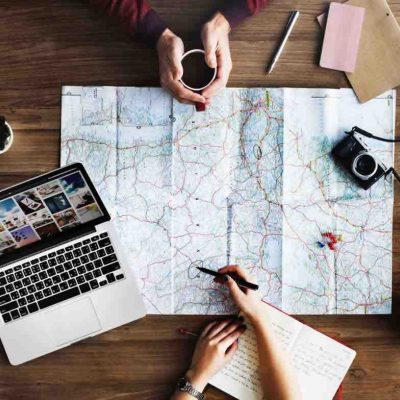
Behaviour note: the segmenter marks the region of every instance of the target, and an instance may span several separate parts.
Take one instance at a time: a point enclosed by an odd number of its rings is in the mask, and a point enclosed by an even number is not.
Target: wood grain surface
[[[116,23],[90,7],[86,0],[0,0],[0,114],[5,115],[15,130],[15,142],[11,150],[0,158],[0,186],[4,187],[58,166],[60,135],[60,94],[62,85],[115,85],[158,86],[158,65],[155,51],[135,42],[120,30]],[[188,366],[195,341],[191,338],[178,336],[177,330],[181,325],[198,332],[213,316],[149,316],[144,319],[74,345],[19,367],[10,366],[4,351],[0,350],[0,399],[20,400],[24,399],[56,400],[167,399],[173,390],[175,383]],[[322,41],[322,33],[314,18],[327,9],[327,0],[272,0],[270,6],[258,16],[246,22],[231,34],[231,45],[234,65],[229,86],[256,86],[327,87],[332,88],[349,87],[344,74],[319,68],[318,62]],[[400,277],[399,273],[400,229],[399,187],[395,198],[393,286],[393,316],[325,316],[301,317],[303,321],[354,348],[358,355],[344,383],[344,400],[400,400]],[[175,32],[183,37],[188,49],[198,42],[200,27],[210,14],[222,4],[222,0],[153,0],[152,4]],[[302,14],[284,53],[273,74],[267,77],[264,70],[279,40],[289,12],[298,8]],[[226,395],[213,388],[207,388],[207,399],[227,399]],[[400,0],[390,0],[389,4],[400,21]],[[398,150],[396,160],[400,167]]]

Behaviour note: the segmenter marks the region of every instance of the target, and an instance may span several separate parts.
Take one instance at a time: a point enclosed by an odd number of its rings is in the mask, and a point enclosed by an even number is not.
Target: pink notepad
[[[347,72],[354,72],[356,65],[358,51],[361,35],[365,9],[364,8],[333,2],[330,5],[320,63],[321,67]]]

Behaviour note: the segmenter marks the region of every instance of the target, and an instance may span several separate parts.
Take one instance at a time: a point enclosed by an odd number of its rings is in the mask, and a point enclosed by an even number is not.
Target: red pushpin
[[[331,232],[326,232],[322,234],[322,236],[324,239],[324,241],[328,246],[330,250],[334,251],[336,250],[336,246],[338,242],[339,240],[340,242],[340,238]]]

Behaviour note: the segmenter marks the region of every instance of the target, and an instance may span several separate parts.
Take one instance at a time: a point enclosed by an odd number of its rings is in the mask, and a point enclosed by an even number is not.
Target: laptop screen
[[[9,191],[4,197],[4,191],[0,195],[0,264],[5,257],[21,249],[36,246],[42,241],[56,242],[64,236],[92,223],[101,220],[107,213],[92,185],[83,169],[78,167],[59,170],[57,174],[48,174],[20,185],[17,191]]]

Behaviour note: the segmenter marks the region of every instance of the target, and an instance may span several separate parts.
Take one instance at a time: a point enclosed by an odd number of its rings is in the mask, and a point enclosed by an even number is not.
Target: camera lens
[[[352,167],[354,174],[361,179],[366,180],[372,177],[376,173],[378,166],[376,161],[374,157],[370,154],[366,152],[360,152],[354,159]]]

